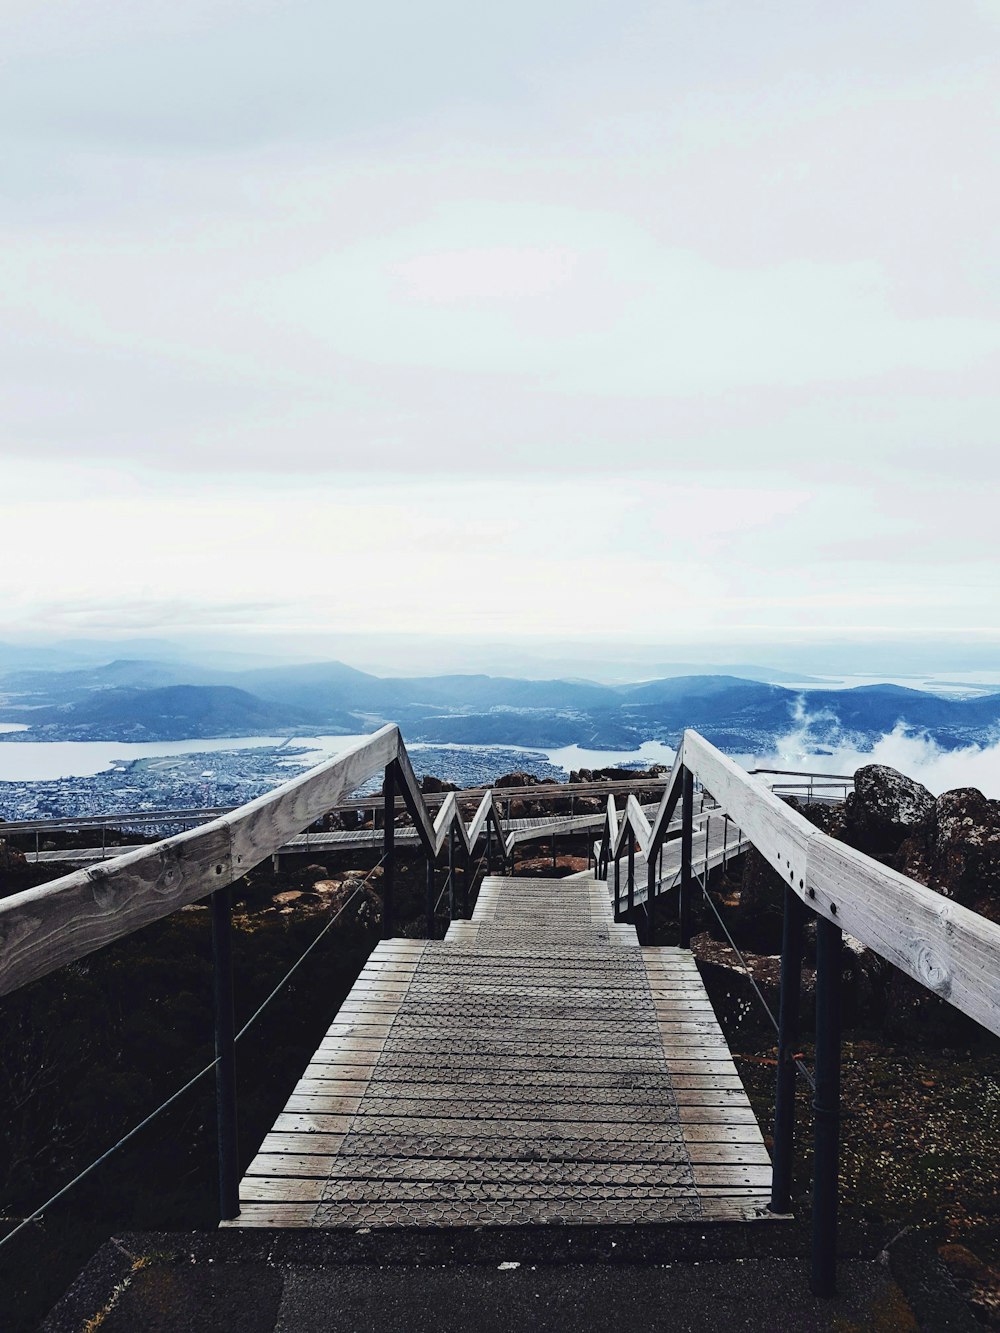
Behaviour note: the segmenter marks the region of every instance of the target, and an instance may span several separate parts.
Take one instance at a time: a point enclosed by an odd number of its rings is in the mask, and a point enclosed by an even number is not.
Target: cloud
[[[352,9],[309,0],[12,3],[1,55],[0,448],[6,460],[3,541],[28,569],[0,580],[19,617],[65,596],[233,605],[260,600],[268,624],[408,630],[583,633],[600,607],[615,606],[606,632],[643,636],[996,627],[997,560],[988,500],[996,473],[1000,322],[989,192],[996,160],[994,15],[973,2],[812,5],[585,0],[487,7],[383,0]],[[506,596],[443,605],[432,595],[459,571],[467,588],[503,587]],[[72,460],[77,492],[64,497],[59,479]],[[105,494],[85,480],[88,467],[109,479]]]
[[[935,795],[959,787],[975,787],[992,799],[1000,799],[1000,738],[990,744],[972,745],[946,750],[924,733],[913,730],[901,722],[890,732],[879,737],[869,749],[860,749],[847,738],[831,745],[823,744],[819,753],[814,728],[832,720],[832,715],[809,711],[800,700],[794,728],[776,742],[770,754],[754,756],[750,766],[800,769],[828,774],[851,775],[860,767],[871,764],[887,765],[922,783]]]

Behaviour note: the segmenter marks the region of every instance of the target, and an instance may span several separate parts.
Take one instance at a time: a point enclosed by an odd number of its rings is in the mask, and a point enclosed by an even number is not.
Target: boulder
[[[988,799],[976,788],[959,788],[944,793],[936,800],[930,821],[902,844],[894,860],[896,869],[994,921],[1000,922],[1000,802]]]
[[[884,858],[898,871],[993,921],[1000,923],[1000,802],[989,800],[975,788],[961,788],[944,793],[935,800],[930,818],[913,830],[892,856]],[[894,968],[887,991],[886,1023],[889,1030],[910,1036],[918,1030],[925,1040],[960,1042],[973,1039],[977,1027],[949,1004]]]
[[[7,841],[0,839],[0,872],[6,872],[23,869],[27,864],[25,854],[17,848],[10,845]]]
[[[737,942],[761,953],[770,953],[780,950],[781,943],[784,901],[784,880],[754,847],[749,846],[744,856],[738,907],[727,922]]]
[[[495,788],[507,788],[539,785],[540,781],[537,777],[529,773],[521,771],[516,771],[497,778],[494,784]]]
[[[931,792],[920,783],[885,765],[869,765],[856,770],[854,790],[845,802],[844,821],[846,839],[854,846],[870,855],[881,858],[892,856],[906,839],[929,822],[934,813],[935,801]]]
[[[846,810],[843,802],[831,803],[821,802],[801,803],[791,797],[788,803],[798,810],[808,821],[832,838],[845,841],[846,829]]]
[[[606,801],[602,801],[599,797],[577,797],[574,803],[574,813],[578,815],[602,813],[606,807]]]
[[[301,900],[304,896],[301,891],[293,890],[287,890],[273,894],[273,900],[274,904],[281,907],[290,907]]]
[[[430,774],[425,774],[420,780],[420,789],[425,794],[439,794],[448,792],[458,790],[455,784],[438,778]]]

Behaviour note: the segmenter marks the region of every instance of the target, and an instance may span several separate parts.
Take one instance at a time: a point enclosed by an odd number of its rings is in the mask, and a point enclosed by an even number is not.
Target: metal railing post
[[[449,922],[455,921],[455,834],[454,823],[449,827],[448,852],[448,896]]]
[[[614,910],[615,920],[620,920],[621,916],[621,896],[620,873],[620,857],[616,855],[614,858],[614,902],[615,906]]]
[[[647,861],[647,933],[646,944],[652,946],[655,942],[655,909],[656,883],[656,856],[654,852],[653,857]]]
[[[551,840],[552,868],[554,872],[557,868],[557,838],[555,832],[553,832]]]
[[[486,860],[487,874],[492,876],[492,824],[491,819],[487,816],[486,825]]]
[[[462,917],[467,920],[471,918],[470,903],[471,884],[472,876],[472,859],[471,852],[465,849],[463,844],[462,896]]]
[[[681,849],[681,872],[678,909],[679,923],[679,943],[681,948],[689,948],[691,937],[692,860],[693,840],[693,802],[694,794],[692,773],[685,767],[682,774],[682,826]]]
[[[784,906],[780,977],[780,998],[772,1179],[771,1212],[790,1213],[794,1146],[796,1073],[795,1056],[798,1039],[804,921],[806,909],[794,891],[786,884],[784,891]]]
[[[428,939],[435,939],[435,866],[433,856],[428,852],[426,856],[426,934]]]
[[[710,830],[712,817],[710,813],[705,821],[705,838],[704,861],[703,869],[704,873],[705,890],[707,893],[710,852]]]
[[[238,1143],[231,917],[231,897],[229,886],[215,891],[211,896],[214,1016],[216,1065],[216,1098],[220,1216],[223,1221],[239,1217]]]
[[[811,1290],[815,1296],[828,1297],[835,1295],[839,1160],[841,999],[840,995],[842,940],[842,930],[824,918],[818,916],[816,942],[816,1039],[814,1113],[814,1141],[812,1233],[812,1271]]]
[[[629,913],[634,909],[635,873],[635,846],[631,828],[629,828],[629,838],[627,872],[627,899]]]
[[[384,855],[383,878],[382,939],[392,938],[393,924],[395,861],[395,767],[391,762],[385,769],[383,790],[384,802],[383,855]]]

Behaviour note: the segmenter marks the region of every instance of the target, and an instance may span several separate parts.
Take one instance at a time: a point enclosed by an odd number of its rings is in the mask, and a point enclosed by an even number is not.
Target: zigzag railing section
[[[387,809],[384,931],[391,934],[393,829],[396,792],[401,794],[431,868],[446,848],[470,857],[482,837],[507,860],[520,838],[515,832],[505,836],[492,789],[486,791],[469,823],[465,822],[455,793],[449,793],[433,818],[426,805],[398,728],[390,724],[350,749],[254,801],[192,829],[0,900],[0,994],[5,994],[235,882],[320,818],[343,797],[380,772],[385,774],[384,800]]]

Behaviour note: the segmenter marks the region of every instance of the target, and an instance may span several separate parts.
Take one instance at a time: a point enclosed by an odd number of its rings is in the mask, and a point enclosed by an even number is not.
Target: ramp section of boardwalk
[[[767,1215],[770,1166],[761,1135],[690,953],[673,948],[639,949],[633,928],[614,924],[606,885],[592,879],[546,880],[487,878],[472,922],[454,922],[445,941],[389,940],[377,947],[242,1183],[240,1226],[301,1227],[555,1223],[595,1224],[753,1219]]]

